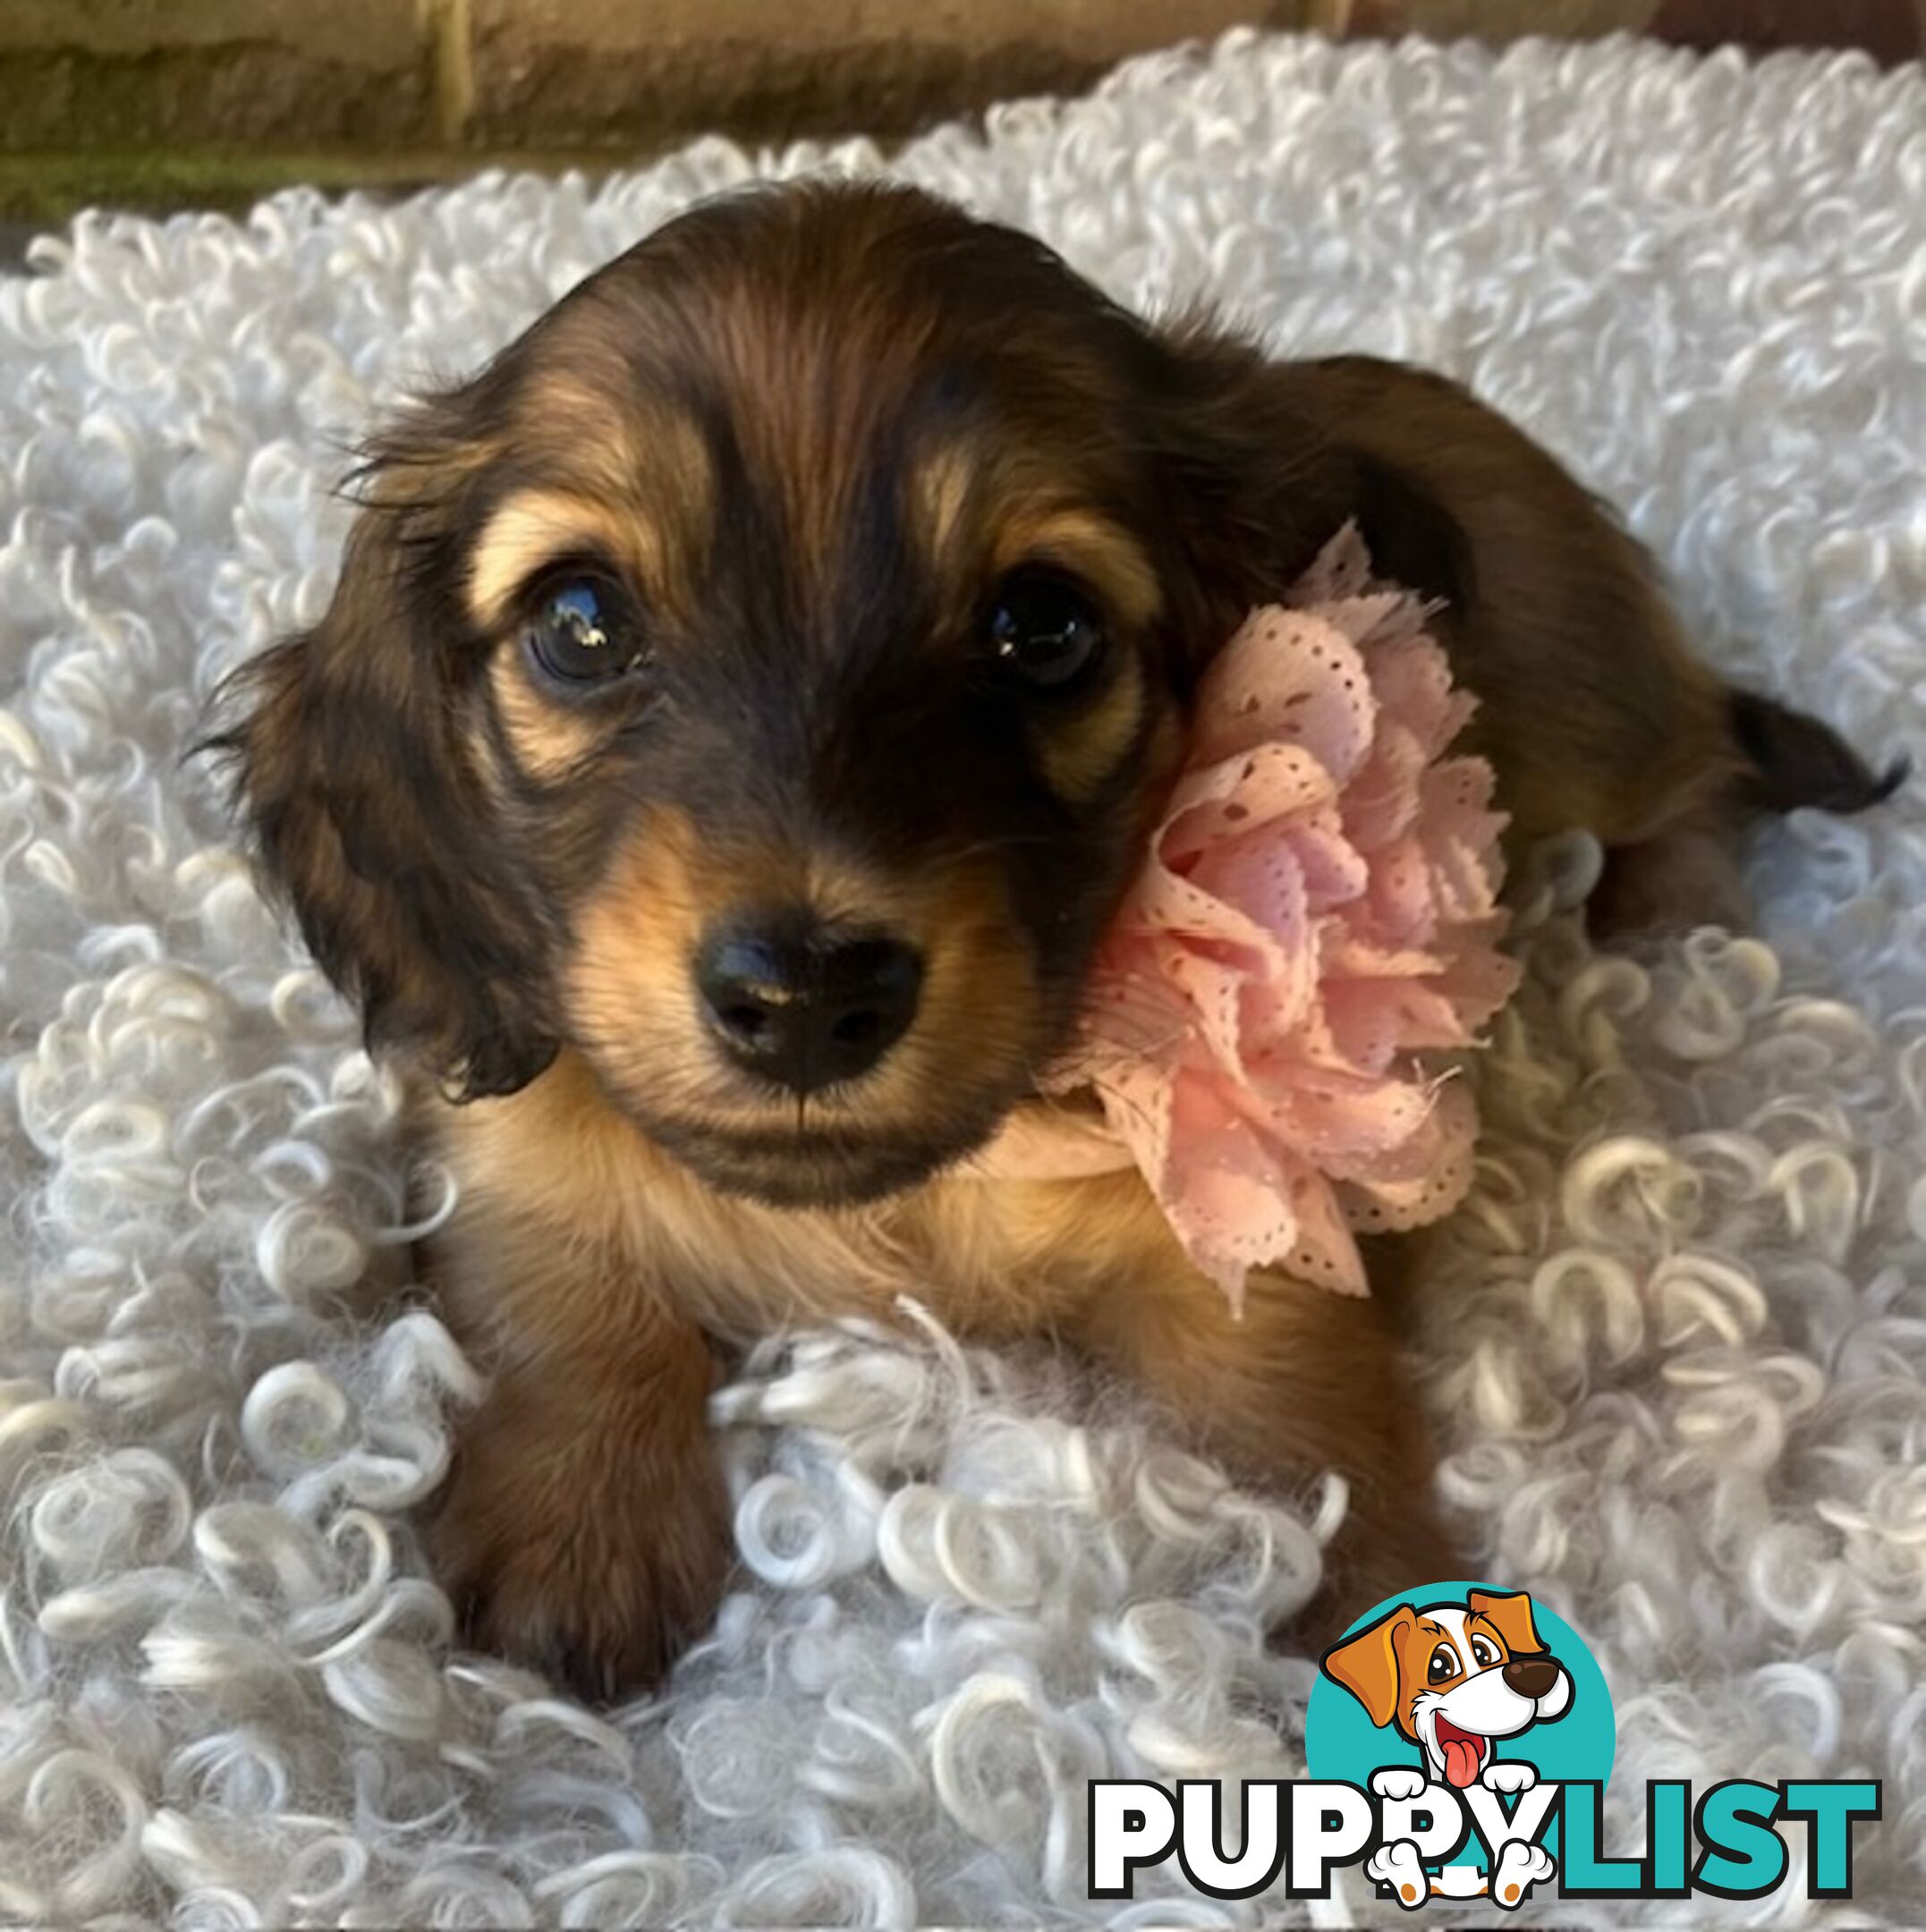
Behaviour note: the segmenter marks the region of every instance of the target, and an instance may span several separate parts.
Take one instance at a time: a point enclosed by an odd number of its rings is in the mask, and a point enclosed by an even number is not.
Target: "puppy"
[[[1328,1579],[1336,1609],[1457,1568],[1425,1508],[1430,1456],[1383,1310],[1276,1275],[1253,1283],[1242,1322],[1187,1261],[1137,1178],[991,1182],[957,1165],[1022,1106],[1074,1021],[1086,972],[1184,753],[1188,699],[1209,655],[1354,517],[1382,572],[1445,601],[1444,633],[1519,841],[1580,825],[1641,862],[1627,877],[1687,879],[1700,911],[1729,893],[1729,833],[1760,805],[1869,803],[1881,787],[1822,726],[1724,687],[1689,656],[1640,551],[1551,459],[1449,382],[1364,359],[1278,365],[1202,320],[1156,329],[1108,303],[1036,241],[901,190],[810,185],[713,201],[671,223],[573,291],[481,373],[375,439],[332,607],[245,672],[245,715],[225,735],[242,810],[319,963],[363,1008],[369,1043],[408,1071],[416,1146],[457,1177],[461,1207],[427,1260],[446,1321],[494,1377],[467,1428],[433,1534],[439,1568],[480,1644],[547,1665],[597,1694],[650,1681],[712,1613],[730,1541],[704,1411],[722,1349],[792,1321],[888,1313],[907,1289],[972,1338],[1054,1335],[1151,1393],[1188,1439],[1249,1481],[1289,1487],[1336,1467],[1352,1495]]]

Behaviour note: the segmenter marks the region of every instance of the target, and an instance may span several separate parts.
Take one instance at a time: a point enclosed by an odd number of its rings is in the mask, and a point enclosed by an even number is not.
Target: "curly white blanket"
[[[289,193],[248,219],[88,220],[0,289],[0,1016],[6,1052],[0,1114],[0,1479],[16,1502],[0,1531],[0,1919],[191,1927],[1094,1920],[1254,1923],[1259,1909],[1192,1897],[1159,1871],[1127,1910],[1086,1900],[1082,1843],[1088,1775],[1299,1775],[1309,1665],[1265,1654],[1258,1628],[1315,1561],[1307,1526],[1149,1443],[1125,1417],[1080,1428],[1030,1370],[853,1334],[802,1337],[726,1394],[746,1581],[663,1699],[594,1716],[496,1662],[460,1655],[406,1525],[445,1465],[445,1405],[472,1377],[428,1313],[354,1310],[353,1284],[405,1249],[394,1091],[250,885],[207,775],[178,760],[217,675],[324,602],[346,513],[328,494],[343,442],[408,385],[468,369],[589,269],[688,200],[763,165],[715,142],[604,188],[495,176],[390,208]],[[1871,1774],[1886,1779],[1885,1821],[1860,1833],[1854,1911],[1915,1919],[1926,1873],[1926,833],[1915,788],[1862,823],[1797,822],[1758,845],[1766,943],[1707,932],[1632,961],[1593,957],[1563,919],[1534,934],[1529,986],[1487,1065],[1488,1159],[1427,1294],[1426,1387],[1447,1449],[1443,1486],[1487,1572],[1536,1589],[1589,1634],[1616,1692],[1622,1732],[1607,1845],[1641,1838],[1634,1779]],[[1132,303],[1208,291],[1290,350],[1373,349],[1464,375],[1620,504],[1670,569],[1704,646],[1739,675],[1823,713],[1877,759],[1926,747],[1926,79],[1848,58],[1698,59],[1630,42],[1485,53],[1243,38],[1131,65],[1089,101],[1019,106],[916,143],[892,170],[1038,231]],[[883,165],[862,145],[785,156],[776,171]],[[1778,1899],[1730,1916],[1839,1911]]]

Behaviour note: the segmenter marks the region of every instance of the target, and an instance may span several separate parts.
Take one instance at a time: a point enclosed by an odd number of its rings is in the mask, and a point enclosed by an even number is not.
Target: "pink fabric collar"
[[[978,1174],[1042,1181],[1140,1167],[1191,1258],[1240,1306],[1248,1271],[1275,1266],[1345,1294],[1367,1292],[1355,1232],[1419,1225],[1450,1211],[1470,1185],[1476,1114],[1468,1093],[1431,1056],[1469,1047],[1515,987],[1516,968],[1498,953],[1501,815],[1491,810],[1492,772],[1481,758],[1442,755],[1474,709],[1425,627],[1430,609],[1410,593],[1373,581],[1362,538],[1347,525],[1280,605],[1254,611],[1213,663],[1198,692],[1190,758],[1101,951],[1077,1039],[1042,1083],[1046,1096],[1089,1095],[1097,1105],[1022,1106],[971,1165]]]

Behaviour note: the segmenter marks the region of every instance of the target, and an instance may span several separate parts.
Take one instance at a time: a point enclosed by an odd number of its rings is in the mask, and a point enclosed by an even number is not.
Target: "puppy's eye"
[[[1498,1656],[1495,1648],[1484,1638],[1474,1635],[1471,1640],[1471,1648],[1473,1658],[1481,1668],[1487,1668],[1498,1663]]]
[[[1106,638],[1101,619],[1088,597],[1068,578],[1047,568],[1029,567],[1014,572],[1001,582],[988,606],[988,632],[1000,663],[1022,682],[1039,690],[1062,690],[1091,670],[1102,652]]]
[[[1428,1669],[1428,1681],[1436,1683],[1460,1674],[1459,1659],[1455,1650],[1447,1644],[1439,1644],[1430,1655]]]
[[[638,621],[630,603],[619,588],[604,579],[582,575],[557,578],[540,590],[525,633],[528,650],[539,669],[556,681],[576,685],[607,680],[631,669],[643,655]]]

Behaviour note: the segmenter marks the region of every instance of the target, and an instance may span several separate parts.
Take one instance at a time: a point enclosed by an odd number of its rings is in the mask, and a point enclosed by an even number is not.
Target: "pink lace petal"
[[[1083,1067],[1167,1063],[1189,1036],[1193,1021],[1188,1003],[1162,970],[1158,955],[1162,949],[1153,944],[1120,942],[1114,937],[1098,966],[1083,1029],[1072,1052],[1057,1063],[1045,1083],[1047,1092],[1063,1092],[1087,1080]]]
[[[1326,1034],[1318,1013],[1321,950],[1313,934],[1302,956],[1300,970],[1266,981],[1252,981],[1244,987],[1241,1004],[1241,1059],[1272,1058],[1284,1052],[1302,1058],[1305,1043],[1322,1040]]]
[[[1396,949],[1429,948],[1436,932],[1440,908],[1431,855],[1414,831],[1394,841],[1374,857],[1370,886],[1366,897],[1363,918],[1359,923],[1362,935]]]
[[[1211,945],[1247,955],[1253,970],[1260,970],[1281,956],[1274,936],[1235,908],[1153,860],[1118,916],[1127,935],[1140,942],[1167,939],[1184,945]],[[1158,947],[1165,957],[1174,949]]]
[[[1362,595],[1372,582],[1368,550],[1354,523],[1346,523],[1314,558],[1293,589],[1292,602],[1312,606],[1341,603]]]
[[[1340,790],[1330,771],[1301,746],[1285,744],[1256,746],[1185,776],[1174,794],[1159,830],[1153,836],[1152,848],[1160,862],[1186,876],[1193,861],[1227,839],[1241,838],[1285,820],[1296,824],[1313,812],[1336,807]]]
[[[1363,978],[1336,979],[1328,977],[1319,987],[1326,1038],[1318,1042],[1319,1058],[1328,1057],[1363,1074],[1383,1074],[1403,1043],[1403,1015],[1396,999],[1388,992],[1387,981]]]
[[[1098,1085],[1098,1093],[1107,1120],[1155,1188],[1161,1193],[1158,1177],[1167,1174],[1173,1127],[1175,1078],[1163,1069],[1146,1063],[1115,1071]]]
[[[1271,606],[1255,613],[1214,660],[1200,684],[1192,728],[1194,758],[1204,761],[1230,758],[1268,745],[1295,746],[1304,750],[1342,786],[1369,750],[1377,709],[1368,673],[1353,642],[1320,612]]]
[[[1423,978],[1355,978],[1327,982],[1321,992],[1333,1035],[1346,1044],[1351,1063],[1360,1071],[1384,1076],[1396,1055],[1414,1048],[1449,1049],[1470,1044],[1470,1036],[1455,1001],[1429,975]]]
[[[1300,1233],[1279,1153],[1202,1081],[1181,1075],[1174,1092],[1169,1150],[1158,1190],[1173,1229],[1201,1268],[1240,1300],[1244,1275],[1292,1251]]]
[[[1200,855],[1190,874],[1191,884],[1231,907],[1270,935],[1285,955],[1303,949],[1310,914],[1309,895],[1303,864],[1315,834],[1308,829],[1282,835],[1240,837]]]
[[[1324,956],[1327,974],[1344,977],[1421,978],[1433,976],[1446,970],[1450,956],[1442,949],[1383,943],[1333,922],[1326,930]]]
[[[1421,803],[1421,783],[1429,754],[1418,736],[1398,718],[1383,716],[1370,757],[1344,796],[1343,813],[1345,835],[1361,856],[1375,853],[1393,840],[1410,832],[1415,823]]]
[[[1474,1152],[1477,1121],[1475,1106],[1460,1083],[1448,1083],[1438,1092],[1436,1106],[1421,1135],[1415,1138],[1409,1162],[1395,1162],[1387,1153],[1378,1172],[1355,1180],[1341,1180],[1337,1191],[1350,1225],[1359,1232],[1402,1231],[1431,1223],[1455,1208],[1469,1191],[1474,1175]],[[1393,1171],[1409,1165],[1410,1172]]]
[[[1431,1107],[1430,1097],[1417,1084],[1360,1080],[1341,1089],[1327,1086],[1319,1091],[1301,1083],[1289,1092],[1267,1096],[1265,1103],[1249,1108],[1251,1117],[1269,1133],[1326,1169],[1339,1161],[1368,1164],[1373,1155],[1388,1147],[1399,1147],[1422,1129]]]
[[[1171,962],[1168,970],[1172,983],[1185,994],[1192,1010],[1192,1029],[1200,1046],[1228,1074],[1239,1078],[1243,1072],[1243,996],[1252,975],[1195,952]],[[1308,977],[1301,970],[1294,976],[1308,994]],[[1283,963],[1287,970],[1297,962],[1288,954]]]
[[[1294,1198],[1299,1236],[1294,1249],[1277,1258],[1289,1274],[1340,1293],[1362,1297],[1369,1292],[1368,1280],[1348,1216],[1333,1183],[1315,1170],[1305,1169],[1304,1182]]]
[[[1422,631],[1379,646],[1372,655],[1371,673],[1382,715],[1410,733],[1419,743],[1426,758],[1436,758],[1458,733],[1475,708],[1475,701],[1452,686],[1447,662]]]
[[[1432,981],[1438,992],[1450,1000],[1457,1013],[1464,1043],[1473,1042],[1508,1002],[1519,984],[1520,969],[1514,960],[1485,946],[1466,947]]]
[[[1345,835],[1343,824],[1336,813],[1318,813],[1296,827],[1289,847],[1302,878],[1307,914],[1316,920],[1362,897],[1370,885],[1369,860]]]
[[[1421,827],[1419,836],[1431,871],[1440,915],[1456,924],[1482,919],[1496,909],[1498,883],[1491,852],[1504,820],[1482,808],[1482,798],[1489,791],[1489,771],[1480,760],[1454,759],[1428,773],[1421,792]]]

